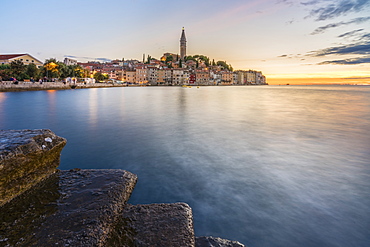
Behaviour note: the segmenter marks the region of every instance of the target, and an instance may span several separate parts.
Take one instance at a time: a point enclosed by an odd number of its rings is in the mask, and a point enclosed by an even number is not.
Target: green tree
[[[180,59],[179,62],[179,68],[182,68],[182,59]]]
[[[166,63],[171,62],[169,61],[173,61],[173,56],[171,55],[169,56],[167,56],[166,59]]]
[[[11,76],[11,72],[10,65],[8,64],[0,64],[0,74],[1,80],[9,80],[12,75]]]
[[[26,67],[23,63],[23,62],[19,60],[15,60],[11,62],[10,67],[11,72],[12,76],[19,80],[23,80],[26,76]]]
[[[109,79],[109,75],[105,74],[100,73],[102,72],[98,72],[94,74],[94,79],[97,81],[103,81]]]
[[[30,79],[31,78],[32,78],[36,80],[40,78],[40,70],[35,64],[31,63],[28,66],[27,64],[26,73]]]
[[[232,65],[227,64],[226,61],[217,61],[217,63],[215,63],[219,66],[224,67],[222,68],[230,71],[231,71],[234,69],[230,66]]]

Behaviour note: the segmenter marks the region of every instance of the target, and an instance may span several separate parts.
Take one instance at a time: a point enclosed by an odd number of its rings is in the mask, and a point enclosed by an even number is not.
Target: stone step
[[[160,204],[138,205],[127,205],[124,210],[122,216],[119,220],[116,229],[114,236],[108,246],[158,246],[175,247],[179,246],[184,247],[195,247],[195,242],[192,212],[191,208],[185,203],[174,203],[170,204]]]
[[[69,171],[60,171],[52,175],[13,200],[1,207],[0,222],[0,246],[105,246],[107,240],[117,218],[121,216],[123,209],[133,190],[137,180],[136,175],[123,170],[82,170],[76,169]]]

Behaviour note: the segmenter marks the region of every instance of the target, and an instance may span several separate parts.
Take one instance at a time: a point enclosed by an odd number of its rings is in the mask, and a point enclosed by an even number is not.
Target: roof
[[[29,54],[8,54],[6,55],[0,55],[0,60],[7,60],[22,56],[27,55]]]
[[[36,61],[42,64],[42,62],[40,60],[29,54],[25,53],[26,54],[10,54],[0,55],[0,60],[8,60],[23,56],[29,56],[35,60]]]

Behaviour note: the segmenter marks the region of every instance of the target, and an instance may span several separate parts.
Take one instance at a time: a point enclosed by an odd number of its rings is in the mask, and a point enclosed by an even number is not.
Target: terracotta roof
[[[0,55],[0,60],[6,60],[14,58],[21,56],[27,55],[29,54],[9,54],[5,55]]]

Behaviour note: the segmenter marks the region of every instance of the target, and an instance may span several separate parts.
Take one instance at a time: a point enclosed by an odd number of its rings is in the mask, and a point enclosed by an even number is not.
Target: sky
[[[237,69],[262,71],[270,84],[291,83],[295,84],[326,83],[370,83],[370,0],[189,0],[185,1],[171,0],[31,0],[0,0],[1,17],[0,34],[0,54],[28,53],[42,61],[49,58],[55,58],[61,61],[66,57],[76,59],[81,62],[96,60],[101,61],[116,59],[142,59],[144,53],[158,59],[166,52],[179,53],[179,42],[182,27],[185,28],[187,43],[187,55],[199,54],[208,56],[212,59],[225,61]]]

